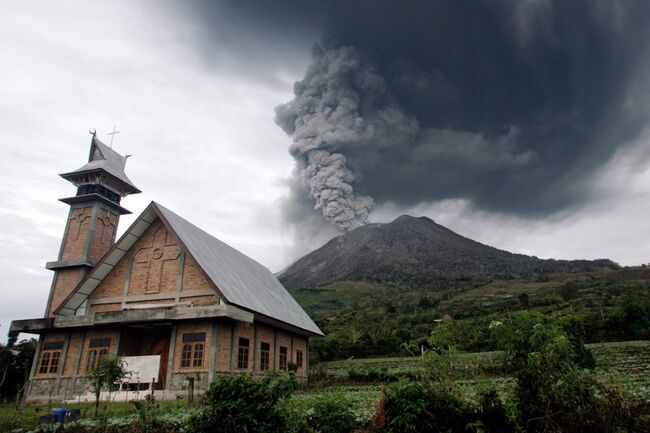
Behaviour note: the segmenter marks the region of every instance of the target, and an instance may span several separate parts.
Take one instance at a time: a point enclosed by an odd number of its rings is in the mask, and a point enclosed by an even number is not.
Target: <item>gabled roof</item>
[[[56,315],[74,315],[76,311],[154,221],[159,217],[165,226],[177,236],[187,254],[191,255],[208,278],[216,287],[226,302],[290,325],[316,335],[323,333],[302,308],[267,268],[157,203],[152,202],[135,221],[126,232],[68,297],[56,311]]]
[[[93,133],[92,137],[89,162],[83,166],[71,172],[61,174],[65,179],[69,179],[77,175],[99,170],[103,170],[123,183],[127,193],[131,194],[141,192],[132,182],[124,172],[127,158],[121,155],[103,143]]]

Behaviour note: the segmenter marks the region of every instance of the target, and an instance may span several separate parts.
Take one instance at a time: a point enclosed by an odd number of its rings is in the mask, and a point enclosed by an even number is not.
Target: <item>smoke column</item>
[[[301,184],[308,188],[310,197],[315,200],[315,209],[320,209],[328,221],[345,230],[351,230],[366,223],[374,204],[372,197],[355,193],[354,184],[364,174],[355,172],[346,164],[346,157],[337,151],[352,145],[380,148],[412,137],[417,131],[417,122],[403,113],[386,92],[386,84],[370,64],[366,62],[353,47],[327,49],[317,46],[313,51],[314,60],[302,81],[295,83],[293,100],[276,108],[276,122],[293,140],[290,150],[297,163],[296,174]]]
[[[335,0],[329,3],[321,43],[313,49],[312,60],[302,80],[294,84],[294,99],[276,108],[276,122],[292,139],[290,150],[296,164],[285,209],[289,222],[304,226],[316,221],[314,209],[336,226],[348,230],[364,224],[375,205],[389,204],[404,208],[449,199],[462,199],[475,209],[536,219],[580,207],[598,194],[593,177],[619,150],[638,139],[650,119],[650,28],[647,24],[650,2],[637,0],[617,1],[575,0],[570,1],[446,0],[401,2],[366,0],[347,2]],[[289,2],[286,16],[299,2]]]

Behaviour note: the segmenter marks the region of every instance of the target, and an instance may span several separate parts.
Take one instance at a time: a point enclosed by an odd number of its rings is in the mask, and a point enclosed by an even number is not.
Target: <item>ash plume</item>
[[[320,209],[328,221],[345,230],[351,230],[366,223],[375,203],[371,197],[355,193],[354,183],[362,178],[362,173],[355,172],[347,165],[346,157],[337,150],[353,146],[372,147],[376,149],[411,138],[417,129],[417,122],[412,118],[407,117],[388,95],[385,82],[353,47],[345,47],[325,50],[318,46],[313,49],[314,60],[302,81],[295,83],[293,100],[276,108],[276,121],[293,139],[290,151],[297,163],[296,174],[302,185],[308,187],[309,195],[315,202],[314,209]]]
[[[415,0],[404,2],[389,0],[283,0],[266,5],[254,0],[215,2],[192,0],[189,6],[198,19],[206,21],[203,48],[209,64],[226,65],[231,57],[241,61],[235,65],[242,74],[274,77],[303,67],[298,54],[317,43],[303,78],[295,84],[293,100],[276,108],[276,121],[292,139],[290,151],[296,162],[284,211],[286,220],[297,227],[308,225],[308,235],[325,222],[347,230],[364,223],[375,205],[406,209],[452,199],[467,202],[474,210],[535,220],[576,210],[596,200],[599,194],[594,177],[620,152],[638,142],[650,119],[650,2],[644,0]],[[233,30],[234,36],[224,37],[224,28]],[[214,39],[225,43],[214,50]]]
[[[454,0],[400,2],[359,0],[354,2],[329,1],[323,38],[315,50],[304,78],[295,84],[293,100],[276,108],[276,122],[293,140],[290,151],[296,161],[294,200],[301,189],[330,222],[348,230],[366,222],[374,204],[390,203],[404,207],[447,199],[465,199],[478,209],[536,219],[586,203],[595,195],[593,177],[620,148],[635,140],[648,122],[650,77],[650,28],[643,17],[650,16],[650,3],[641,1],[609,2],[590,0],[561,1],[543,0],[522,2],[509,0],[476,1]]]

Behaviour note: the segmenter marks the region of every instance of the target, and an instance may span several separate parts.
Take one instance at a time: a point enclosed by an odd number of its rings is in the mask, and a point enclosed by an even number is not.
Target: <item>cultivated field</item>
[[[353,403],[353,411],[360,420],[371,419],[385,383],[403,377],[416,377],[421,368],[421,359],[417,357],[354,359],[320,364],[320,370],[323,374],[322,383],[296,392],[289,403],[298,410],[308,410],[314,400],[325,392],[341,392]],[[630,341],[626,342],[594,344],[588,345],[596,357],[597,363],[596,374],[603,383],[619,387],[627,399],[650,401],[650,341]],[[455,385],[462,394],[471,399],[482,386],[493,386],[504,396],[508,396],[514,388],[514,380],[503,373],[499,368],[500,352],[460,353],[457,366],[454,370]],[[102,406],[106,415],[114,419],[115,423],[126,422],[136,416],[133,406],[126,403],[114,403]],[[183,400],[161,402],[165,415],[171,418],[185,419],[193,409]],[[22,416],[22,427],[34,426],[39,416],[58,406],[58,402],[53,402],[49,405],[28,406]],[[6,403],[0,405],[0,431],[8,431],[15,425],[16,413],[16,404]],[[92,403],[68,406],[81,408],[84,417],[92,416]]]
[[[421,370],[421,359],[417,357],[354,359],[324,363],[328,375],[333,384],[328,390],[334,389],[343,393],[355,403],[355,412],[362,418],[371,416],[380,395],[383,384],[371,378],[379,376],[391,380],[406,376],[415,376]],[[629,341],[621,342],[590,344],[586,346],[594,353],[597,363],[596,372],[600,381],[608,385],[619,387],[626,399],[650,402],[650,341]],[[471,399],[481,387],[494,386],[504,397],[510,395],[514,388],[514,380],[499,370],[500,352],[460,353],[455,383],[459,391]],[[310,400],[316,398],[325,389],[312,389],[293,397],[307,407]],[[363,379],[355,381],[355,377]]]

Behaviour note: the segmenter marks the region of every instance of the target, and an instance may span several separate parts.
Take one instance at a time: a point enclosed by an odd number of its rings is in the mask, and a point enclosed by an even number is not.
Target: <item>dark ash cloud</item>
[[[246,74],[276,68],[316,41],[310,66],[294,87],[295,98],[276,108],[276,121],[293,140],[290,151],[296,162],[287,216],[299,222],[298,209],[321,213],[334,225],[348,230],[364,223],[374,206],[390,203],[403,207],[452,198],[465,199],[478,209],[530,218],[539,218],[588,203],[594,197],[593,176],[624,144],[635,141],[647,123],[649,110],[650,58],[650,2],[643,0],[475,0],[399,1],[355,0],[310,1],[284,0],[279,2],[229,1],[192,3],[194,10],[227,45],[229,51],[251,60],[240,64]],[[202,48],[209,54],[211,47],[208,39]],[[304,214],[304,221],[319,221]]]
[[[387,2],[361,1],[330,4],[325,36],[313,53],[313,61],[302,80],[294,86],[295,99],[276,108],[276,122],[294,139],[290,150],[296,161],[296,180],[331,222],[346,229],[364,223],[373,203],[391,202],[406,206],[448,198],[468,198],[477,208],[534,217],[546,215],[590,200],[590,178],[623,144],[634,139],[648,120],[647,92],[635,92],[647,88],[650,4],[642,1],[616,2],[592,1],[451,1],[427,2]],[[313,162],[322,158],[336,157],[336,170]],[[326,169],[328,180],[321,179]]]

